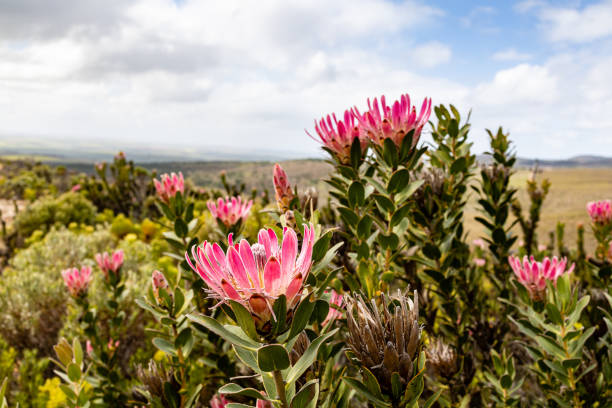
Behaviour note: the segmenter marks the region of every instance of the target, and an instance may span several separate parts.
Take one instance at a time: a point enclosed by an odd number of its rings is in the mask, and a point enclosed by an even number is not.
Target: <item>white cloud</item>
[[[498,61],[523,61],[531,59],[532,55],[528,53],[522,53],[513,48],[509,48],[504,50],[499,51],[493,54],[492,59]]]
[[[515,67],[497,72],[492,82],[479,85],[476,89],[477,100],[481,101],[483,104],[496,105],[501,105],[511,103],[547,103],[554,102],[558,94],[557,85],[557,78],[545,67],[535,65],[521,64]]]
[[[435,41],[429,42],[416,47],[411,52],[414,62],[420,66],[426,68],[434,67],[450,61],[452,54],[450,47],[442,43]]]
[[[573,8],[542,7],[539,14],[547,36],[552,41],[564,41],[574,43],[583,43],[612,36],[612,0],[605,0],[598,3],[589,5],[581,9]]]
[[[482,69],[477,85],[439,77],[426,70],[456,60],[448,44],[435,41],[412,42],[413,34],[444,23],[442,11],[415,1],[360,0],[331,2],[316,0],[310,2],[267,0],[256,2],[187,0],[178,6],[171,0],[141,0],[133,3],[113,2],[108,10],[100,10],[92,0],[29,0],[12,13],[11,25],[0,25],[0,134],[50,135],[109,140],[109,144],[131,141],[191,147],[195,150],[224,145],[244,150],[284,150],[312,156],[319,153],[318,145],[304,135],[303,128],[312,128],[312,120],[330,112],[339,112],[355,104],[363,108],[367,98],[385,94],[391,100],[408,91],[417,105],[428,95],[437,103],[452,103],[465,111],[473,107],[475,151],[485,150],[487,140],[482,128],[502,125],[510,129],[522,156],[550,156],[590,151],[583,135],[608,134],[612,131],[612,57],[609,52],[568,52],[545,60],[533,58],[510,47],[495,54],[494,59],[515,62],[514,66],[491,74]],[[457,53],[458,67],[469,80],[470,56]],[[75,4],[71,12],[55,13],[46,2],[66,11],[64,4]],[[612,152],[611,142],[602,137],[597,148]],[[491,16],[495,10],[475,10],[481,16]]]

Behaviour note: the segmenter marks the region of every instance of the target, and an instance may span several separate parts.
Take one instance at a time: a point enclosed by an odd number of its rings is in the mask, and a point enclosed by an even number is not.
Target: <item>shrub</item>
[[[67,226],[71,223],[84,224],[90,225],[94,222],[96,210],[92,203],[83,196],[77,193],[72,192],[68,192],[56,198],[50,197],[46,197],[34,202],[22,212],[18,214],[15,220],[15,227],[19,232],[22,237],[29,237],[34,231],[39,230],[46,232],[53,226]]]

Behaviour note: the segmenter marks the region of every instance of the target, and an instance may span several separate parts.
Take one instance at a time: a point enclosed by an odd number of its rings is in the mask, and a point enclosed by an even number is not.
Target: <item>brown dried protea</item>
[[[150,360],[147,368],[145,368],[141,365],[138,365],[136,371],[137,377],[144,386],[144,390],[146,390],[151,397],[158,399],[164,403],[169,403],[166,399],[164,388],[164,383],[171,383],[173,389],[180,390],[180,384],[175,380],[172,368],[168,369],[162,365]]]
[[[427,361],[429,366],[431,367],[436,375],[448,378],[455,374],[457,371],[457,357],[454,349],[439,339],[436,339],[431,342],[426,350]]]
[[[389,392],[391,388],[391,378],[394,371],[399,374],[402,385],[406,385],[413,376],[414,362],[416,358],[420,343],[421,329],[418,322],[418,294],[414,291],[414,301],[399,292],[393,298],[381,293],[378,303],[375,298],[369,301],[360,296],[354,298],[346,296],[347,321],[349,332],[347,342],[350,348],[362,365],[368,368],[378,380],[383,391]]]

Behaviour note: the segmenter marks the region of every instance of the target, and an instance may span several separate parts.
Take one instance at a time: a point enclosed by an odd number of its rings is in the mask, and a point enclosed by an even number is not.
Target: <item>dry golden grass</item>
[[[576,228],[579,223],[584,223],[586,231],[585,238],[587,249],[593,250],[595,243],[589,227],[590,220],[586,211],[586,202],[603,199],[612,199],[612,168],[544,168],[536,179],[539,183],[545,178],[549,179],[551,183],[550,191],[544,203],[542,215],[538,230],[539,244],[549,244],[549,232],[555,230],[557,222],[565,222],[565,242],[570,248],[574,247],[576,242]],[[532,172],[525,170],[520,170],[512,178],[511,183],[519,189],[518,197],[526,213],[529,203],[525,187],[527,179]],[[466,229],[470,231],[470,237],[475,237],[482,233],[482,227],[473,219],[477,214],[477,204],[472,196],[466,215]]]

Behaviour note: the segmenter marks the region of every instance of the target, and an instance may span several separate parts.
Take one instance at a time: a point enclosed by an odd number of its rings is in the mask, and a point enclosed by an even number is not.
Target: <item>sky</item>
[[[134,146],[178,147],[201,152],[222,149],[246,153],[263,151],[280,152],[292,157],[321,157],[319,145],[304,133],[314,129],[314,119],[355,106],[364,109],[368,99],[383,95],[392,100],[407,92],[418,107],[424,97],[431,97],[435,105],[452,103],[466,116],[471,111],[472,137],[477,154],[489,146],[485,130],[502,126],[510,133],[520,157],[551,159],[585,154],[612,155],[612,0],[565,1],[343,0],[261,0],[255,1],[149,0],[0,0],[0,139],[19,142],[22,138],[59,140],[69,148],[74,142],[117,147]]]

